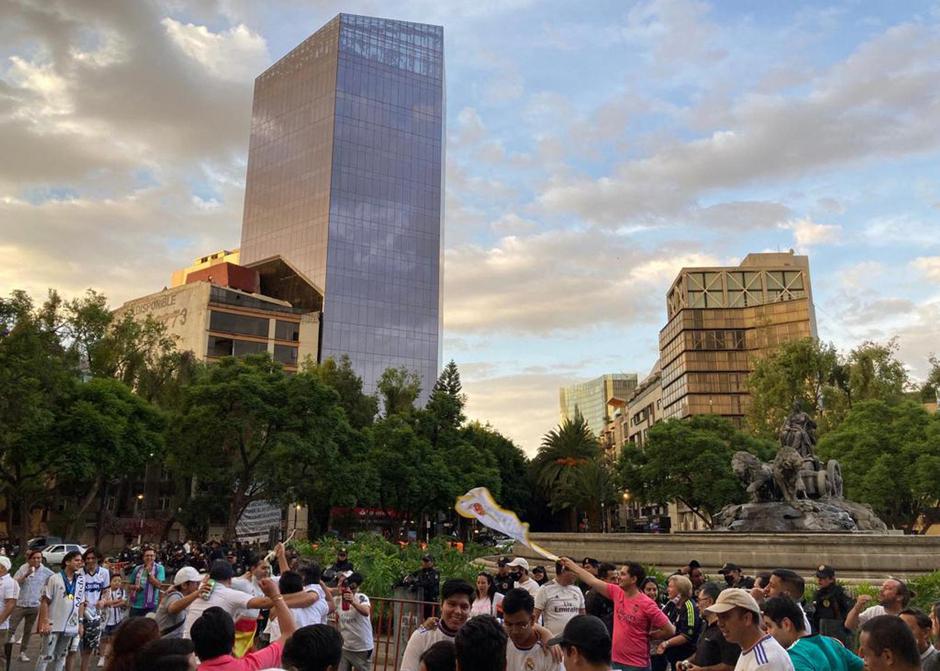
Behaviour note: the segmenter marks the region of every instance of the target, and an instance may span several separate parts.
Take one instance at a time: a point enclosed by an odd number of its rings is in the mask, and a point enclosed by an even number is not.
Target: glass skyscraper
[[[425,397],[433,385],[441,364],[441,299],[445,91],[442,27],[386,19],[340,14],[259,76],[255,83],[240,260],[245,265],[279,254],[324,292],[320,359],[348,354],[370,392],[385,368],[405,366],[419,374]]]

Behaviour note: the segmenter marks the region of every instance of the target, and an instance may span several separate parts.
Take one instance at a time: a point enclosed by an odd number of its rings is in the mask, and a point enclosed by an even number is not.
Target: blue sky
[[[656,359],[657,334],[664,321],[666,289],[681,266],[735,263],[750,251],[794,249],[810,255],[821,337],[847,349],[865,340],[897,337],[901,355],[915,377],[925,374],[927,355],[940,349],[940,168],[940,4],[933,2],[766,3],[671,0],[640,2],[327,2],[218,0],[117,3],[22,0],[0,8],[0,290],[58,288],[70,295],[94,286],[118,302],[163,287],[171,270],[208,251],[238,245],[253,77],[340,11],[435,23],[445,26],[448,120],[445,276],[445,355],[461,365],[471,416],[489,421],[531,451],[558,419],[557,386],[605,372],[646,372]]]

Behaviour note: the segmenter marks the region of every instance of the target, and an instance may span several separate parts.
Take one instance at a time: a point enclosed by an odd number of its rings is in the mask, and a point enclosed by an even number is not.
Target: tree
[[[850,397],[849,408],[855,402],[866,400],[883,400],[889,402],[897,402],[901,400],[909,384],[909,380],[905,367],[896,357],[898,348],[897,339],[893,338],[884,344],[867,341],[850,352],[847,361]]]
[[[371,425],[378,412],[378,401],[376,396],[364,394],[362,378],[356,374],[352,367],[351,360],[347,354],[343,354],[338,362],[332,357],[327,358],[323,363],[305,362],[304,371],[316,375],[323,382],[338,392],[340,399],[340,403],[352,428],[359,430]]]
[[[78,383],[77,361],[59,340],[57,329],[62,320],[61,302],[53,292],[41,307],[36,308],[25,292],[15,290],[9,299],[0,299],[0,492],[7,501],[7,524],[10,529],[18,528],[20,537],[26,539],[30,532],[30,516],[34,507],[45,503],[53,490],[56,470],[66,456],[58,443],[58,422],[62,409],[68,406]],[[14,524],[14,510],[19,511],[19,525]]]
[[[466,397],[462,392],[459,372],[455,363],[452,359],[445,367],[435,384],[425,407],[426,412],[421,416],[425,419],[423,429],[433,446],[437,446],[442,434],[447,434],[451,442],[458,440],[456,433],[460,428],[465,420],[464,409],[466,402]]]
[[[566,478],[562,480],[558,489],[549,502],[553,510],[575,509],[587,512],[591,530],[601,531],[602,523],[602,509],[617,500],[617,484],[615,476],[603,459],[597,457],[574,467]]]
[[[600,447],[582,415],[577,414],[574,419],[567,419],[544,436],[536,457],[530,462],[535,484],[555,510],[569,510],[568,524],[572,529],[576,524],[575,509],[563,495],[566,485],[574,475],[575,468],[600,456]]]
[[[532,504],[532,490],[526,484],[528,480],[529,462],[522,450],[492,427],[476,422],[472,422],[461,431],[463,439],[491,455],[499,471],[500,483],[497,492],[501,505],[520,514],[520,517],[525,517]]]
[[[681,502],[710,527],[714,516],[726,505],[743,501],[745,497],[744,488],[731,469],[731,460],[734,452],[741,450],[753,453],[764,459],[770,459],[775,448],[772,442],[753,438],[736,429],[728,420],[716,415],[699,415],[683,420],[671,419],[650,427],[647,446],[643,450],[629,444],[623,451],[618,463],[618,469],[624,486],[638,499],[644,502],[664,505],[672,501]]]
[[[870,504],[886,524],[910,529],[925,511],[935,507],[940,495],[940,416],[929,415],[919,403],[908,401],[890,403],[884,400],[869,400],[855,403],[840,426],[822,437],[817,450],[821,459],[838,459],[842,466],[846,498]]]
[[[397,414],[407,414],[411,412],[421,390],[420,378],[415,372],[405,367],[389,368],[384,371],[376,385],[381,398],[386,417]]]
[[[267,355],[255,355],[240,359],[228,357],[200,371],[193,383],[184,389],[184,399],[173,423],[173,465],[179,472],[197,475],[200,481],[224,483],[231,494],[226,523],[226,537],[233,537],[235,526],[248,504],[256,500],[309,501],[320,495],[328,506],[335,491],[332,487],[334,470],[343,466],[341,443],[347,438],[349,429],[336,392],[312,375],[303,373],[288,377]]]
[[[82,492],[79,504],[66,533],[67,537],[74,538],[78,531],[78,525],[93,500],[100,495],[106,482],[128,472],[138,472],[144,468],[148,460],[162,458],[164,421],[160,412],[118,380],[103,378],[96,378],[78,386],[71,401],[62,411],[57,423],[58,449],[62,451],[63,458],[58,470],[60,478],[71,482],[70,490]]]
[[[920,390],[920,400],[923,402],[937,402],[940,398],[940,359],[935,355],[931,354],[928,360],[931,366],[931,368],[925,381]]]
[[[774,438],[796,401],[811,415],[818,416],[823,409],[825,397],[832,397],[839,359],[838,354],[834,347],[811,338],[782,343],[776,350],[757,360],[748,379],[748,386],[751,396],[747,420],[750,430],[756,435],[766,438]]]

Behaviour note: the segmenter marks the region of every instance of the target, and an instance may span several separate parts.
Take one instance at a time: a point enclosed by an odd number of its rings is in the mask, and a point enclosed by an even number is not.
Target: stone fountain
[[[732,457],[732,469],[746,486],[751,502],[726,506],[716,517],[715,529],[719,531],[760,532],[886,532],[887,528],[869,506],[843,499],[843,485],[840,463],[833,459],[824,464],[815,456],[816,436],[816,422],[796,404],[779,432],[780,446],[773,462],[762,462],[750,452],[738,451]]]

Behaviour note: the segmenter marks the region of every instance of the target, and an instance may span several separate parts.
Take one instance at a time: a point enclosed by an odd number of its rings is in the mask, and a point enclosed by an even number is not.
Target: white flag
[[[540,555],[552,561],[557,561],[558,557],[529,540],[528,535],[529,524],[520,521],[516,514],[499,506],[486,487],[478,487],[457,498],[455,506],[457,513],[464,517],[476,519],[489,528],[503,533],[533,550]]]

